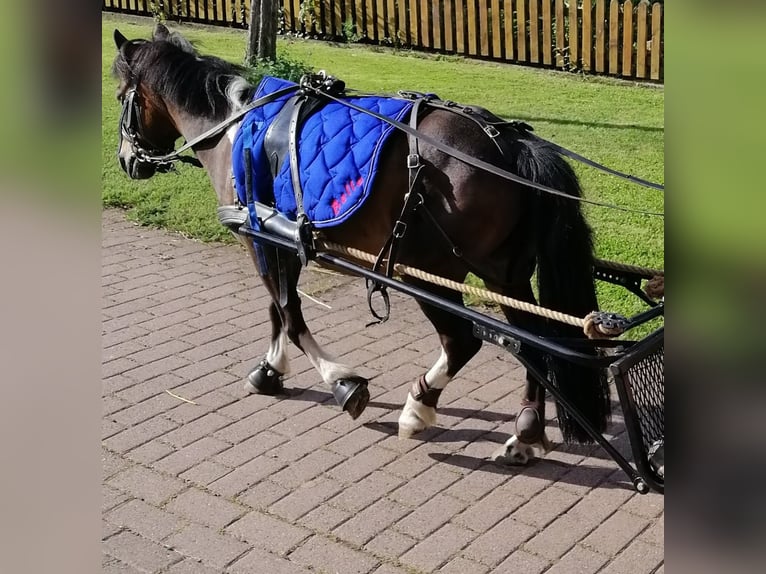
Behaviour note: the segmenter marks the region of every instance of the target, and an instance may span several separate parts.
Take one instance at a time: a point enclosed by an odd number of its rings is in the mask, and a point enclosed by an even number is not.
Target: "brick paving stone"
[[[385,529],[365,544],[364,548],[376,555],[391,559],[397,559],[408,550],[417,544],[418,540],[404,534],[402,534],[392,529]]]
[[[324,472],[340,463],[344,459],[341,456],[323,449],[318,449],[309,454],[298,461],[288,465],[274,475],[272,479],[289,488],[296,488],[318,476]],[[280,464],[285,464],[281,460]]]
[[[214,433],[215,437],[228,442],[232,444],[236,444],[256,435],[262,431],[267,430],[271,433],[271,428],[283,420],[282,416],[271,411],[267,410],[259,410],[253,414],[239,420],[221,429]]]
[[[144,571],[136,569],[132,566],[119,561],[108,556],[107,559],[102,565],[101,572],[103,574],[139,574]]]
[[[468,530],[452,524],[447,524],[427,539],[420,542],[401,557],[401,562],[411,567],[428,572],[434,571],[441,565],[460,552],[460,550],[474,538],[475,534]]]
[[[203,564],[193,559],[187,558],[179,562],[174,564],[167,570],[167,574],[220,574],[220,570]]]
[[[287,441],[283,440],[283,444],[270,450],[270,455],[286,462],[294,462],[302,458],[320,447],[324,447],[337,438],[336,434],[320,427],[315,427]]]
[[[101,456],[102,464],[102,477],[106,479],[130,465],[130,462],[125,460],[121,457],[106,450],[103,447],[101,451],[102,457]]]
[[[546,574],[594,574],[606,563],[607,557],[580,546],[576,546],[559,561],[554,564],[550,569],[546,571]]]
[[[180,426],[175,430],[168,433],[162,439],[177,447],[184,447],[202,438],[212,434],[217,430],[225,426],[230,424],[230,420],[216,413],[210,413],[187,424]]]
[[[525,505],[514,512],[514,518],[519,521],[541,528],[553,521],[556,517],[565,512],[571,507],[579,501],[578,497],[571,493],[555,487],[552,487],[545,490],[533,498]]]
[[[650,524],[648,528],[641,533],[640,539],[648,543],[663,547],[664,545],[664,514],[658,518],[656,522]]]
[[[206,486],[230,472],[230,468],[212,461],[203,461],[178,476],[183,480],[192,482],[202,486]]]
[[[521,497],[509,494],[501,490],[494,490],[485,497],[467,507],[464,512],[455,517],[453,521],[474,531],[482,533],[488,530],[503,519],[510,515],[527,501]],[[450,494],[448,489],[445,493]]]
[[[439,569],[440,574],[485,574],[490,571],[487,567],[479,563],[460,557],[455,557]],[[529,574],[526,570],[523,574]]]
[[[537,533],[524,545],[525,549],[551,561],[557,560],[572,548],[575,544],[586,536],[591,530],[584,530],[579,522],[567,515],[562,515]]]
[[[356,546],[363,545],[380,532],[384,530],[409,513],[410,509],[396,502],[383,498],[356,514],[346,522],[334,530],[334,534]]]
[[[175,447],[162,442],[161,438],[152,440],[126,453],[126,458],[138,463],[146,465],[150,465],[156,461],[171,454],[176,451]]]
[[[209,436],[205,436],[199,440],[184,447],[178,450],[156,462],[153,466],[156,469],[176,476],[187,470],[206,459],[228,448],[228,444]]]
[[[585,546],[604,554],[615,555],[646,528],[648,521],[644,519],[620,510],[618,510],[581,542]]]
[[[328,533],[341,524],[347,521],[353,515],[342,509],[333,506],[329,504],[324,504],[319,506],[310,512],[298,519],[299,524],[317,532]]]
[[[343,574],[366,574],[372,571],[379,563],[377,559],[328,539],[318,536],[313,536],[290,555],[291,560],[320,572],[343,572]]]
[[[177,400],[167,394],[160,394],[111,415],[109,418],[124,426],[134,425],[142,422],[166,411],[175,406]]]
[[[285,443],[287,440],[284,436],[273,433],[269,431],[263,431],[217,454],[213,459],[217,462],[233,468],[241,465]],[[270,458],[278,458],[269,454]]]
[[[264,478],[272,476],[284,466],[282,462],[263,456],[259,456],[245,464],[236,468],[231,472],[210,484],[208,489],[224,497],[233,497],[244,491]]]
[[[550,564],[547,560],[541,557],[522,550],[517,550],[496,567],[491,570],[491,574],[540,574],[546,570]]]
[[[269,510],[273,513],[289,521],[294,521],[323,503],[330,498],[342,490],[342,486],[335,481],[324,477],[319,477],[295,489],[289,494],[272,505]]]
[[[178,533],[174,534],[167,539],[166,543],[186,556],[196,559],[207,565],[221,569],[245,553],[250,548],[247,544],[231,536],[221,534],[210,528],[196,524],[190,524]]]
[[[353,514],[358,512],[370,505],[387,494],[402,483],[402,480],[382,471],[376,471],[346,489],[331,500],[332,504]]]
[[[456,498],[472,503],[482,498],[505,482],[509,479],[509,475],[496,472],[492,472],[496,469],[494,465],[481,465],[481,466],[465,475],[445,490],[445,493]]]
[[[310,571],[286,558],[276,556],[268,552],[255,548],[239,559],[226,570],[232,574],[252,574],[256,573],[271,574],[310,574]]]
[[[335,478],[339,481],[346,484],[353,484],[377,470],[396,458],[396,454],[388,450],[380,448],[376,446],[372,446],[367,449],[355,455],[344,462],[328,470],[326,474]]]
[[[310,531],[302,527],[292,525],[284,521],[258,511],[252,511],[247,514],[226,528],[226,532],[238,537],[261,549],[283,555],[288,553],[304,540],[311,535]]]
[[[663,561],[664,557],[663,549],[657,546],[643,542],[642,540],[634,540],[611,562],[600,572],[604,574],[652,574]]]
[[[512,516],[505,519],[483,534],[479,536],[463,551],[462,555],[467,558],[478,561],[490,566],[494,566],[503,560],[512,552],[518,548],[535,534],[536,529],[517,521]]]
[[[125,502],[131,498],[130,496],[114,488],[112,488],[106,485],[102,485],[102,490],[101,505],[102,513],[106,512],[115,507]]]
[[[382,564],[374,570],[372,574],[410,574],[410,571],[406,570],[407,569],[397,567],[390,564]]]
[[[110,479],[106,484],[130,494],[147,502],[158,506],[171,497],[177,494],[186,488],[183,482],[163,475],[157,472],[136,465],[121,472]]]
[[[440,527],[449,521],[466,507],[466,503],[445,494],[438,494],[417,508],[410,514],[398,522],[395,527],[398,531],[419,539],[425,538]]]
[[[237,496],[237,501],[251,508],[258,510],[264,510],[279,500],[290,494],[291,490],[268,479],[265,479],[252,486]]]
[[[159,542],[182,527],[183,522],[174,516],[140,500],[131,500],[107,513],[105,517],[113,525],[126,528],[148,539]]]
[[[196,488],[192,488],[180,494],[163,507],[168,511],[184,517],[193,522],[197,522],[215,529],[220,529],[228,525],[245,513],[248,509]]]
[[[410,480],[403,486],[398,489],[391,494],[392,498],[404,504],[415,507],[424,503],[453,483],[459,480],[459,476],[453,472],[439,466],[430,468]]]
[[[124,563],[141,571],[151,573],[166,567],[182,559],[182,555],[161,545],[127,531],[123,531],[109,538],[103,542],[103,550]]]
[[[568,513],[586,527],[594,528],[598,526],[612,514],[620,508],[627,500],[636,495],[634,491],[617,488],[600,488],[589,493],[570,509]]]

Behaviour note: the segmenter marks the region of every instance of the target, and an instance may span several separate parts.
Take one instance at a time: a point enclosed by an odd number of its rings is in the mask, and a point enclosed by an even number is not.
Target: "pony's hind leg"
[[[436,421],[436,409],[439,397],[448,383],[469,360],[477,353],[481,346],[481,341],[472,335],[472,323],[425,303],[420,303],[421,309],[434,326],[439,336],[441,344],[440,356],[431,368],[413,384],[408,394],[406,402],[398,421],[400,438],[408,438],[434,425]],[[459,293],[443,288],[435,288],[429,284],[429,290],[446,299],[462,304],[462,297]],[[421,283],[414,280],[408,282]]]
[[[319,373],[324,383],[329,386],[338,404],[355,419],[362,413],[369,401],[368,381],[358,375],[349,367],[339,362],[323,350],[314,338],[305,322],[297,289],[301,266],[295,255],[279,254],[272,248],[263,248],[267,269],[261,269],[259,258],[252,253],[260,272],[263,281],[273,300],[270,306],[270,314],[272,325],[272,338],[267,355],[249,375],[245,387],[247,391],[263,393],[261,389],[265,380],[265,388],[281,390],[281,376],[288,371],[288,361],[286,340],[288,339],[300,349]],[[287,292],[280,298],[280,284]],[[279,384],[273,382],[274,378],[280,379]],[[279,273],[283,275],[280,281]]]
[[[528,372],[526,378],[525,395],[515,421],[515,433],[504,444],[492,454],[492,459],[503,464],[524,465],[533,457],[549,452],[552,446],[545,429],[545,388]],[[500,287],[488,284],[488,288],[507,296],[535,304],[535,299],[530,283],[527,281],[516,287]],[[528,329],[533,332],[538,332],[534,327],[541,320],[536,317],[509,307],[503,306],[503,311],[508,321],[518,327]],[[540,372],[546,372],[544,356],[539,351],[527,350],[524,359],[535,365]]]

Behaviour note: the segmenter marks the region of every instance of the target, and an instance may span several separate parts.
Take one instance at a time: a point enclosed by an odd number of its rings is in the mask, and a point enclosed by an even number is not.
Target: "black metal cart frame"
[[[475,336],[510,351],[560,404],[609,455],[628,476],[639,493],[648,493],[651,489],[664,494],[664,462],[661,472],[651,457],[655,448],[664,441],[664,326],[639,341],[607,340],[583,341],[557,340],[539,337],[488,315],[462,306],[435,295],[421,288],[393,279],[336,255],[321,251],[314,254],[313,259],[320,263],[326,263],[353,275],[373,280],[422,302],[440,308],[472,322]],[[525,358],[530,348],[582,365],[604,370],[614,382],[622,410],[633,456],[632,463],[586,420],[579,410],[566,400],[542,372]],[[664,303],[655,303],[639,292],[640,280],[634,273],[614,271],[608,273],[597,267],[594,271],[595,278],[621,285],[644,300],[651,308],[628,319],[628,326],[633,327],[664,315]],[[237,228],[236,232],[262,244],[270,245],[294,253],[299,251],[298,242],[261,230],[255,230],[245,224]],[[598,356],[580,351],[583,345],[609,351]]]

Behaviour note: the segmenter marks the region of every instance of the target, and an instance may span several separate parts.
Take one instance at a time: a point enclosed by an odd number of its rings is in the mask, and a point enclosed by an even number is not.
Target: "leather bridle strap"
[[[142,160],[154,163],[168,163],[174,161],[185,161],[180,154],[196,145],[213,137],[223,132],[230,126],[242,118],[250,111],[258,107],[265,105],[278,99],[283,96],[298,90],[300,86],[294,85],[273,92],[255,100],[225,120],[198,136],[188,141],[178,149],[170,153],[163,155],[153,155],[143,154]]]
[[[549,194],[584,203],[631,213],[635,213],[650,216],[664,217],[664,213],[640,210],[570,195],[566,193],[538,183],[530,181],[490,163],[471,156],[455,148],[437,140],[412,128],[408,125],[383,115],[361,107],[312,86],[306,86],[306,89],[310,89],[336,102],[362,113],[367,114],[389,124],[406,133],[415,136],[421,141],[467,164],[495,175],[502,178]]]

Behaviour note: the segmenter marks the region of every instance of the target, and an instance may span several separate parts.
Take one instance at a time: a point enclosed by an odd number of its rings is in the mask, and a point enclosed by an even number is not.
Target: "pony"
[[[397,248],[399,262],[460,283],[472,272],[479,276],[492,291],[535,304],[532,278],[536,271],[540,305],[581,317],[598,308],[592,272],[594,263],[592,233],[580,208],[581,186],[571,166],[551,144],[532,135],[530,126],[501,120],[480,108],[471,108],[473,115],[488,118],[495,133],[488,135],[487,125],[446,106],[422,106],[416,120],[420,169],[416,184],[422,208],[413,211]],[[115,29],[116,56],[112,71],[119,84],[116,95],[123,108],[120,124],[119,164],[130,178],[146,179],[163,170],[164,164],[146,159],[171,155],[178,137],[185,138],[210,179],[220,206],[234,205],[238,198],[232,182],[232,146],[239,122],[215,131],[215,127],[247,106],[257,89],[243,77],[244,68],[214,56],[200,55],[188,40],[158,23],[150,39],[129,40]],[[272,299],[269,308],[272,330],[269,348],[243,383],[249,393],[277,394],[283,390],[282,379],[289,371],[288,340],[304,353],[344,410],[357,419],[369,401],[368,381],[327,353],[313,336],[302,315],[297,283],[302,266],[298,256],[239,235]],[[531,371],[541,372],[596,430],[604,432],[610,415],[609,389],[604,376],[596,370],[528,348],[522,361],[527,367],[525,395],[515,420],[515,432],[502,447],[502,462],[521,465],[552,447],[545,430],[545,388]],[[412,135],[395,129],[380,151],[379,172],[366,202],[341,224],[316,231],[327,241],[370,253],[382,253],[413,189],[408,168]],[[436,424],[439,394],[479,350],[483,342],[474,336],[471,322],[421,300],[418,305],[439,336],[440,354],[434,364],[411,385],[398,420],[399,437],[411,437]],[[551,322],[510,307],[501,307],[507,322],[540,337],[585,338],[580,329]],[[593,442],[586,430],[557,402],[558,420],[565,442]],[[444,142],[457,151],[520,176],[513,182],[450,155],[433,142]],[[461,294],[405,275],[402,280],[462,307]],[[541,193],[540,186],[559,190],[558,194]]]

